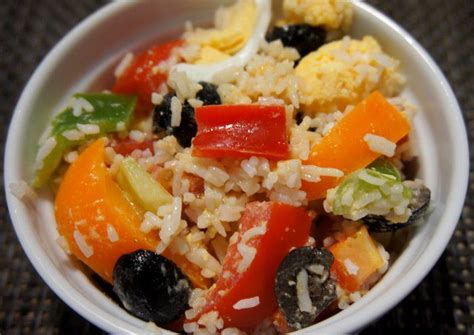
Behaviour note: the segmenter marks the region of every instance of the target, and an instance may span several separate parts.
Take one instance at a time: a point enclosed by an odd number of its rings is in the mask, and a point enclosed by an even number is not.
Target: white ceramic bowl
[[[380,282],[365,296],[351,307],[320,323],[296,333],[301,334],[355,332],[385,313],[415,288],[437,261],[451,237],[462,209],[467,186],[468,172],[468,144],[461,112],[449,84],[435,63],[416,41],[394,22],[367,4],[356,2],[355,6],[355,22],[351,34],[357,38],[369,33],[377,38],[388,53],[401,60],[408,82],[405,94],[420,108],[415,123],[418,150],[421,161],[421,176],[432,190],[435,209],[411,237],[403,252]],[[15,110],[8,134],[5,162],[5,185],[21,180],[30,180],[38,140],[52,113],[59,110],[73,92],[105,88],[111,84],[112,70],[126,51],[148,45],[153,41],[164,40],[178,33],[186,19],[196,22],[209,20],[219,1],[206,0],[200,1],[121,1],[113,2],[89,17],[68,34],[45,58],[28,83]],[[26,253],[38,272],[55,293],[78,313],[105,331],[115,333],[144,333],[145,323],[127,313],[93,285],[77,263],[64,253],[55,241],[57,237],[52,204],[52,194],[46,191],[41,194],[34,207],[25,206],[7,191],[7,199],[11,217],[17,234]]]

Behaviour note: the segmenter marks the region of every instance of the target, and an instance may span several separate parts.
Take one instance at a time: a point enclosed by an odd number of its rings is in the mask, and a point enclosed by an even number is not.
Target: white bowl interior
[[[467,184],[468,164],[467,140],[460,110],[446,80],[431,59],[414,40],[387,18],[363,3],[355,3],[356,19],[350,35],[357,37],[371,35],[377,38],[387,52],[400,60],[407,78],[407,88],[403,94],[417,105],[419,112],[415,120],[416,139],[421,165],[420,177],[424,179],[432,191],[435,209],[411,237],[404,250],[381,281],[364,297],[349,308],[318,324],[296,333],[307,334],[317,331],[328,333],[356,331],[391,308],[415,287],[434,264],[447,244],[461,211]],[[89,18],[74,30],[50,53],[29,82],[16,109],[9,131],[5,162],[5,186],[17,180],[30,180],[38,140],[53,113],[60,111],[73,92],[104,88],[111,84],[113,68],[128,50],[137,50],[155,41],[165,40],[178,34],[185,20],[202,21],[211,19],[213,11],[222,1],[190,1],[136,1],[112,3]],[[18,236],[30,260],[49,286],[68,304],[87,319],[109,332],[144,332],[145,322],[131,316],[94,286],[78,264],[65,254],[55,241],[57,237],[51,193],[44,191],[34,206],[27,206],[7,193],[9,209]]]

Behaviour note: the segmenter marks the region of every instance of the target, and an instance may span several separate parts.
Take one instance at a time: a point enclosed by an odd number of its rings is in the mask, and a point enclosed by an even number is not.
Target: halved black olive
[[[177,127],[171,127],[171,99],[177,95],[174,93],[170,93],[165,95],[161,104],[155,107],[153,118],[153,132],[160,135],[174,135],[182,147],[189,147],[197,132],[197,124],[195,120],[195,112],[193,107],[186,101],[182,104],[181,121],[180,125]],[[198,82],[203,88],[196,93],[196,98],[202,101],[204,105],[212,105],[221,104],[221,100],[217,90],[217,86],[211,83],[203,82]]]
[[[329,277],[330,267],[333,261],[333,256],[328,250],[320,248],[306,247],[301,247],[293,250],[286,256],[279,266],[275,281],[275,292],[279,306],[283,313],[289,326],[294,329],[300,329],[311,325],[319,314],[323,311],[337,298],[336,291],[336,282]],[[303,296],[309,294],[311,303],[305,311],[301,311],[299,302],[298,291],[307,286],[307,292],[300,292]]]
[[[113,276],[114,291],[117,295],[125,308],[132,314],[146,321],[152,321],[158,324],[165,324],[173,321],[182,316],[186,308],[191,289],[190,283],[188,279],[173,262],[162,256],[150,251],[144,250],[140,250],[121,256],[114,267]]]
[[[197,126],[194,114],[194,108],[186,102],[182,105],[181,122],[178,127],[171,127],[171,100],[177,94],[173,93],[165,95],[161,104],[155,107],[153,118],[153,129],[154,133],[162,135],[174,135],[182,147],[190,147],[192,139],[197,134]]]
[[[202,101],[204,106],[205,105],[218,105],[222,103],[221,100],[220,96],[217,91],[217,86],[214,84],[202,81],[198,83],[202,86],[202,89],[198,91],[196,95],[196,99],[198,99]]]
[[[301,57],[303,57],[309,53],[316,50],[325,43],[326,37],[326,32],[323,28],[306,24],[297,24],[280,27],[274,27],[266,36],[266,40],[270,42],[276,40],[280,39],[283,45],[297,49]]]
[[[426,212],[429,206],[431,196],[431,192],[429,188],[421,184],[414,182],[410,182],[408,185],[412,192],[412,198],[408,207],[411,209],[412,213],[407,222],[403,223],[397,223],[391,222],[382,216],[374,215],[368,215],[362,219],[364,224],[368,227],[369,231],[376,232],[388,232],[397,230],[411,225],[418,221]]]

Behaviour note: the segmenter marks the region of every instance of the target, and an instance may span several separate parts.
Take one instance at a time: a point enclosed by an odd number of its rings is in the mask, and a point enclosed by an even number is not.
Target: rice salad
[[[126,53],[113,71],[114,85],[101,92],[76,93],[67,107],[54,117],[39,144],[33,181],[10,185],[15,197],[31,202],[36,190],[49,187],[55,194],[54,206],[60,245],[68,254],[86,264],[92,280],[110,286],[125,310],[148,323],[148,329],[162,328],[192,334],[281,334],[304,328],[330,317],[363,297],[382,277],[400,250],[393,246],[404,243],[410,226],[422,220],[430,202],[431,192],[416,175],[416,156],[412,144],[413,105],[400,96],[405,83],[400,62],[383,50],[384,41],[367,35],[359,40],[348,35],[353,20],[351,2],[340,0],[282,0],[255,52],[242,64],[232,62],[253,38],[260,14],[257,0],[238,0],[230,6],[217,9],[213,27],[202,28],[186,23],[181,37]],[[211,80],[193,80],[186,71],[179,71],[181,63],[196,69],[225,62],[230,65],[214,73]]]

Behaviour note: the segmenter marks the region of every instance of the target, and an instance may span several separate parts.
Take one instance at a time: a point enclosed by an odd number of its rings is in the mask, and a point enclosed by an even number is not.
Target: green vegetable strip
[[[402,184],[400,172],[390,162],[384,159],[379,159],[368,167],[357,171],[344,178],[340,185],[328,193],[328,197],[330,209],[334,214],[343,216],[350,219],[354,219],[363,215],[365,209],[370,215],[372,202],[359,208],[356,204],[369,194],[377,194],[381,195],[378,201],[383,201],[387,209],[396,207],[404,200],[410,200],[412,195],[410,189]],[[402,190],[397,200],[393,199],[391,189],[398,186]],[[381,186],[363,180],[370,177],[374,182],[380,182]],[[361,177],[363,173],[367,177]]]
[[[122,124],[125,129],[128,128],[132,118],[136,103],[136,97],[102,93],[82,94],[74,94],[74,98],[78,99],[83,98],[92,105],[94,110],[92,112],[88,112],[82,109],[80,115],[77,116],[73,114],[73,107],[69,107],[55,117],[51,123],[51,129],[48,138],[54,137],[56,144],[43,160],[36,163],[33,186],[38,188],[42,186],[46,183],[60,163],[65,152],[70,149],[78,147],[87,141],[91,139],[99,138],[105,134],[117,131],[118,125]],[[100,130],[98,134],[87,134],[77,140],[72,140],[65,137],[63,132],[72,131],[79,131],[78,124],[99,126]]]

